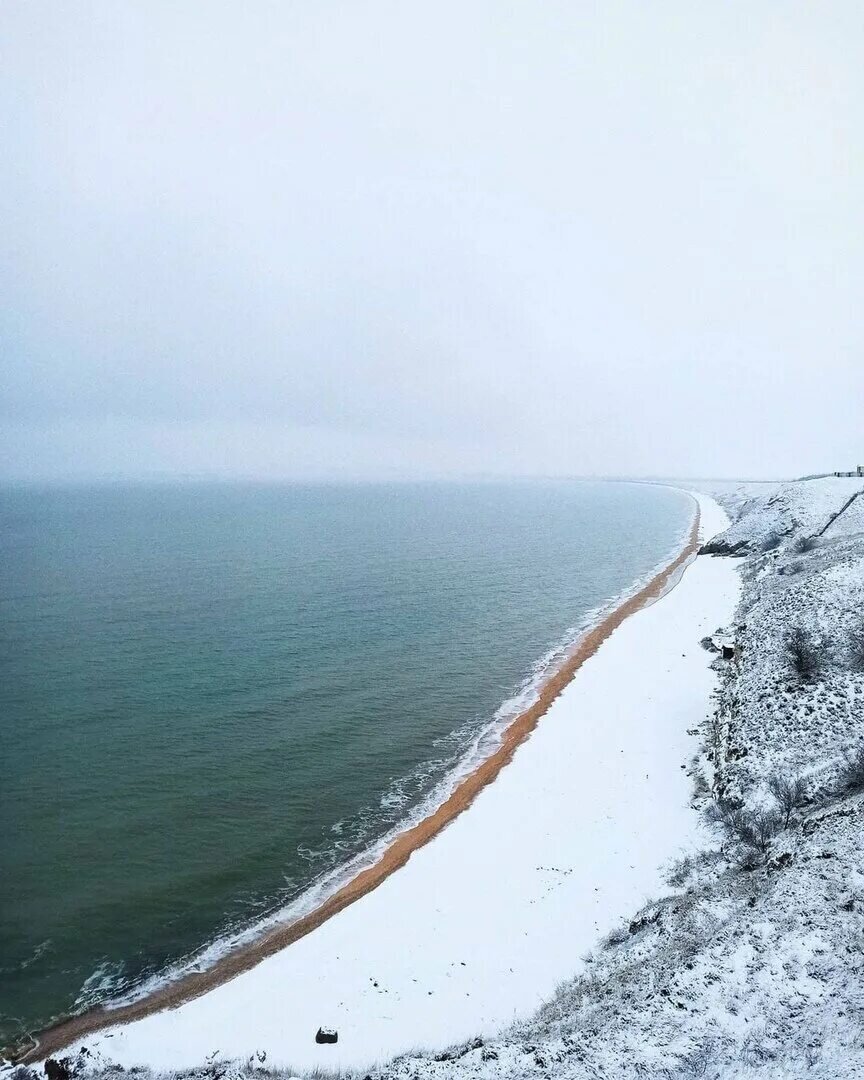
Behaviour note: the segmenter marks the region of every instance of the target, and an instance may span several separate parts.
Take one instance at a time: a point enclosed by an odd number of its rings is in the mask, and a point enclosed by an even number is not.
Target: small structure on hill
[[[853,471],[838,471],[806,475],[799,478],[800,480],[804,481],[829,477],[850,478],[864,478],[864,465],[858,465]]]

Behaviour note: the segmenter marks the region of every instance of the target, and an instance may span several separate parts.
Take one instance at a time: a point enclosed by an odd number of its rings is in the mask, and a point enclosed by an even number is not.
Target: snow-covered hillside
[[[855,503],[864,483],[860,478],[831,478],[793,482],[779,486],[768,494],[752,495],[753,485],[742,488],[740,494],[734,491],[715,494],[735,520],[730,528],[707,544],[704,550],[708,553],[743,555],[770,549],[802,535],[818,535],[830,528],[835,515],[842,516],[851,500]]]

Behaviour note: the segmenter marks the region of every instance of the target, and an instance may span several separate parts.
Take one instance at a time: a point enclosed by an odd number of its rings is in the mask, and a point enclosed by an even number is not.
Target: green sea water
[[[346,860],[362,856],[493,744],[497,728],[525,702],[544,669],[602,607],[646,577],[682,539],[694,510],[688,495],[650,484],[562,482],[329,486],[197,485],[8,490],[0,493],[0,730],[3,770],[0,786],[0,1044],[82,1007],[166,977],[166,972],[289,905],[310,902],[309,886],[327,887]]]

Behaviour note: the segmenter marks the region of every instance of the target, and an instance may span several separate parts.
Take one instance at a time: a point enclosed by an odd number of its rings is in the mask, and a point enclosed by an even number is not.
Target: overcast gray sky
[[[717,2],[326,2],[56,2],[4,0],[0,13],[0,350],[0,475],[15,480],[200,474],[272,477],[401,477],[476,474],[782,475],[853,466],[864,452],[864,3]]]

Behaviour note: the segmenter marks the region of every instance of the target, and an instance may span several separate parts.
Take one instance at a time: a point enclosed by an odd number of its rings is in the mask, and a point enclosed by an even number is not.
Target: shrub
[[[847,755],[845,764],[841,769],[838,781],[839,790],[843,793],[850,794],[864,790],[864,746],[861,746]]]
[[[696,860],[693,855],[688,854],[675,861],[667,875],[667,882],[674,887],[678,888],[683,887],[686,882],[692,873],[696,865]]]
[[[802,680],[809,681],[816,678],[824,665],[827,650],[824,641],[820,638],[816,638],[801,627],[796,627],[789,631],[785,640],[785,649],[788,662],[792,669]]]
[[[777,812],[761,809],[751,810],[745,807],[733,807],[721,803],[716,805],[710,817],[725,829],[733,839],[752,851],[764,856],[768,852],[772,838],[781,830],[782,818]]]
[[[783,537],[781,533],[777,530],[771,530],[763,540],[760,547],[762,552],[765,553],[775,550],[781,545]]]
[[[794,560],[778,570],[780,574],[786,576],[792,576],[801,572],[804,568],[804,564],[798,560]]]
[[[810,536],[802,536],[795,541],[793,545],[793,550],[799,554],[804,554],[814,550],[817,546],[817,541],[816,537]]]
[[[714,1041],[710,1040],[704,1044],[698,1045],[679,1059],[675,1065],[665,1067],[659,1075],[665,1080],[707,1080],[711,1077],[719,1076],[718,1067],[718,1062],[728,1060],[728,1056],[719,1051]]]
[[[780,830],[780,817],[776,812],[759,809],[754,811],[739,810],[735,816],[734,826],[735,832],[741,842],[764,855],[768,851],[772,839]]]
[[[603,940],[602,945],[606,950],[622,944],[629,939],[630,935],[628,929],[624,926],[613,929]]]
[[[788,777],[776,774],[769,779],[768,787],[776,802],[782,819],[782,828],[787,829],[793,813],[808,802],[808,784],[800,777]]]
[[[847,654],[849,667],[854,671],[864,673],[864,626],[850,633],[847,643]]]

